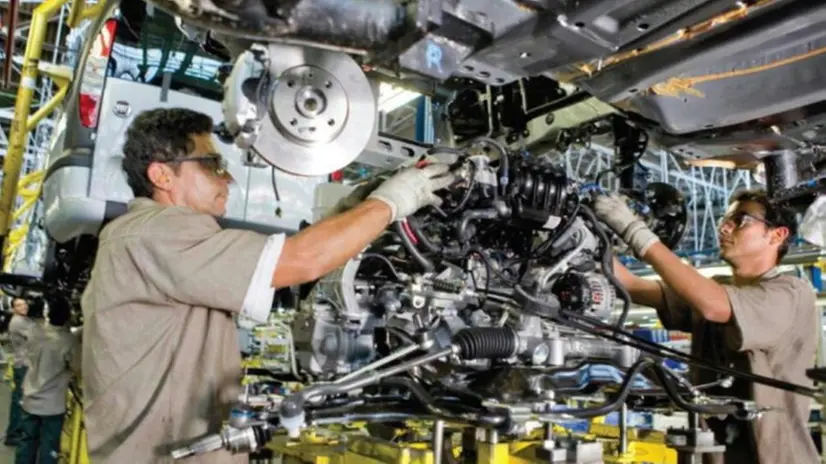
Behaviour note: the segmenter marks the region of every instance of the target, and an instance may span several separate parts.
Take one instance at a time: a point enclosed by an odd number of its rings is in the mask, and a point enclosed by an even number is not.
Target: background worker
[[[801,385],[813,385],[804,372],[812,365],[817,344],[815,295],[810,283],[796,277],[780,274],[776,268],[796,234],[796,222],[793,213],[770,204],[764,192],[746,191],[734,196],[718,228],[722,259],[732,267],[732,278],[726,284],[705,277],[662,244],[657,237],[630,209],[622,197],[602,195],[595,200],[595,214],[628,244],[637,257],[649,264],[660,277],[661,281],[646,280],[636,276],[615,260],[616,275],[635,303],[656,308],[659,318],[666,329],[692,333],[692,354],[717,364]],[[725,455],[705,455],[706,462],[779,464],[807,464],[820,462],[807,426],[810,412],[810,398],[736,378],[733,387],[714,389],[711,393],[751,399],[760,407],[772,408],[752,422],[710,418],[707,422],[719,443],[727,445]],[[716,374],[703,370],[694,370],[694,382],[701,384],[717,381]]]
[[[15,464],[53,464],[58,462],[66,404],[67,391],[72,373],[72,363],[76,358],[76,353],[79,348],[78,336],[72,334],[69,326],[70,308],[66,301],[58,298],[49,300],[48,316],[46,323],[32,325],[28,347],[28,370],[23,383],[22,415],[21,420],[21,436],[15,454]]]
[[[326,218],[287,238],[284,234],[264,235],[255,232],[220,228],[215,218],[224,215],[232,178],[213,142],[211,117],[188,109],[164,108],[138,114],[125,134],[123,169],[136,198],[130,202],[127,213],[108,224],[100,233],[99,246],[90,281],[81,300],[84,317],[83,370],[84,415],[90,459],[97,464],[171,463],[170,452],[176,445],[219,430],[240,393],[241,361],[234,316],[240,314],[258,322],[265,322],[272,307],[275,289],[313,281],[348,262],[385,231],[390,223],[440,201],[434,192],[454,182],[446,164],[400,170],[372,191],[358,191],[360,203],[348,210]],[[247,462],[247,456],[216,452],[190,459],[198,463]]]
[[[20,423],[22,412],[20,403],[22,398],[22,386],[26,372],[27,364],[26,345],[33,322],[28,316],[29,312],[29,304],[26,298],[20,297],[14,297],[12,303],[13,315],[9,324],[8,332],[12,351],[13,363],[13,381],[14,387],[12,391],[9,409],[9,418],[4,440],[6,446],[16,446],[20,438]]]

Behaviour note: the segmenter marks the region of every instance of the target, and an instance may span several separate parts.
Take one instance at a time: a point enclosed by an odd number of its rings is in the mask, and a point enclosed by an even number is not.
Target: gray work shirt
[[[715,279],[724,284],[732,308],[732,318],[725,324],[709,322],[693,311],[670,289],[663,285],[666,305],[657,311],[665,329],[692,332],[692,354],[718,364],[804,386],[813,386],[804,371],[814,365],[819,329],[814,290],[809,283],[799,278],[770,272],[758,281],[745,285],[725,284],[726,279]],[[772,408],[750,423],[732,420],[724,422],[709,418],[707,423],[721,441],[727,437],[742,436],[728,447],[724,462],[722,455],[705,455],[704,461],[715,463],[806,464],[821,462],[807,428],[812,400],[806,397],[765,385],[736,380],[732,387],[711,392],[728,396],[743,396],[756,402],[758,406]],[[704,383],[716,380],[718,374],[696,368],[693,372],[694,382]]]
[[[28,370],[23,383],[23,392],[22,407],[28,413],[40,416],[50,416],[65,413],[66,395],[71,377],[70,366],[76,351],[79,347],[77,336],[72,334],[68,327],[61,328],[45,324],[34,324],[30,332],[31,336],[28,345]]]
[[[29,318],[18,314],[14,314],[10,321],[8,330],[9,334],[9,338],[12,349],[14,361],[14,367],[18,368],[27,366],[26,344],[29,338],[29,334],[31,327],[36,324]]]
[[[270,312],[273,300],[272,276],[284,242],[283,234],[269,236],[243,230],[221,229],[214,217],[183,207],[164,206],[145,198],[132,200],[127,213],[108,224],[100,234],[99,247],[89,283],[82,298],[84,329],[82,350],[84,413],[91,462],[120,464],[171,463],[170,452],[176,447],[220,430],[241,391],[241,357],[234,317],[240,314],[262,322]],[[249,457],[221,451],[187,459],[186,463],[246,463]]]

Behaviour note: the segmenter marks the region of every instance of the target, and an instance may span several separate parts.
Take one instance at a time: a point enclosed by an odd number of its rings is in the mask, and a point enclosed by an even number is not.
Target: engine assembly
[[[257,450],[279,433],[293,440],[314,426],[357,422],[398,424],[413,420],[444,422],[505,437],[523,437],[540,430],[554,462],[568,462],[570,448],[553,438],[552,424],[566,419],[602,416],[632,404],[637,409],[682,409],[693,414],[732,415],[747,421],[760,414],[757,405],[734,398],[706,396],[706,386],[695,386],[663,364],[666,357],[811,396],[813,390],[750,374],[737,372],[641,339],[623,330],[630,299],[613,274],[611,238],[589,208],[594,192],[573,181],[546,159],[507,151],[493,139],[474,139],[464,149],[433,148],[421,163],[436,158],[451,165],[458,181],[442,193],[443,202],[397,222],[356,258],[303,290],[293,323],[289,381],[302,383],[301,389],[277,390],[288,381],[271,372],[272,379],[251,385],[223,431],[174,452],[178,458],[222,448],[238,451]],[[440,428],[435,426],[433,451],[441,455]],[[588,398],[588,406],[573,408],[568,400]],[[581,441],[576,449],[587,455],[590,444]],[[609,368],[611,374],[599,374],[595,367]]]

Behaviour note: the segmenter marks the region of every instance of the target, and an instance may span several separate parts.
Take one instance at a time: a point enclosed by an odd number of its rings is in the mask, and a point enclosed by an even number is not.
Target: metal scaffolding
[[[671,153],[660,149],[652,149],[642,158],[639,165],[647,181],[667,183],[682,191],[688,203],[689,218],[685,234],[676,251],[695,262],[702,262],[717,259],[719,244],[717,226],[726,209],[729,198],[738,190],[752,188],[751,172],[741,170],[735,171],[717,167],[701,167],[687,166]],[[583,182],[593,182],[599,173],[613,166],[614,151],[596,144],[586,148],[569,149],[562,157],[567,175]],[[609,177],[602,181],[602,186],[612,190],[616,189],[615,179]]]
[[[6,41],[25,37],[25,47],[14,47],[15,54],[9,57],[2,55],[3,61],[10,70],[10,82],[15,88],[11,92],[15,97],[12,106],[0,107],[0,154],[3,160],[2,183],[2,197],[0,201],[0,227],[3,240],[3,271],[26,274],[38,272],[25,263],[26,256],[31,254],[28,248],[37,241],[26,240],[30,237],[30,226],[37,223],[41,185],[48,152],[61,111],[61,105],[72,77],[72,68],[66,64],[71,55],[63,44],[71,28],[98,13],[99,8],[89,7],[82,1],[46,0],[27,13],[31,15],[30,21],[20,23],[13,31],[5,31]]]

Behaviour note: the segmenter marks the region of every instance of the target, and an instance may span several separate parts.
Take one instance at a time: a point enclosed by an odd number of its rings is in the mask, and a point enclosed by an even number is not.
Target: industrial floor
[[[0,436],[4,435],[8,421],[9,407],[11,392],[9,385],[4,382],[0,382]],[[1,439],[0,442],[0,464],[12,464],[14,461],[14,448],[4,446]]]

